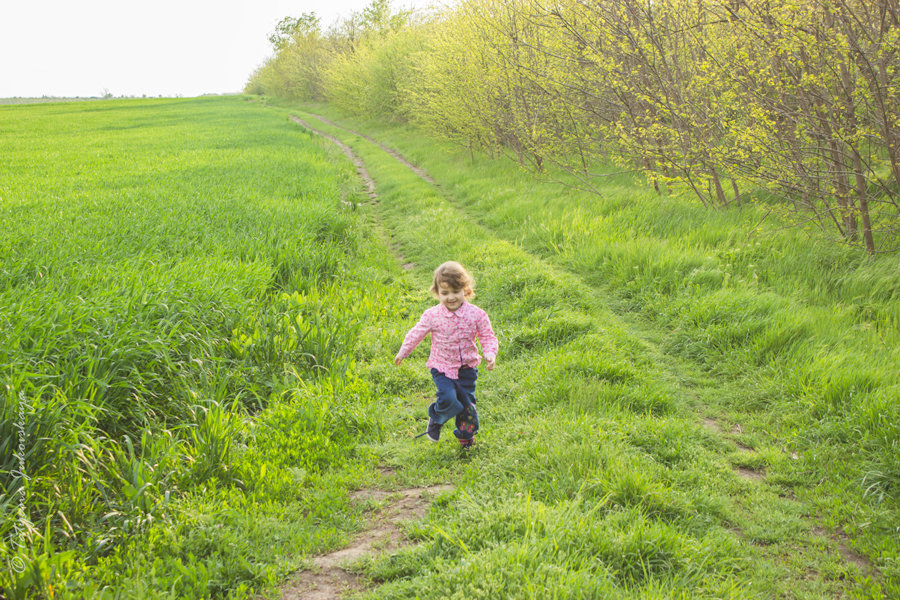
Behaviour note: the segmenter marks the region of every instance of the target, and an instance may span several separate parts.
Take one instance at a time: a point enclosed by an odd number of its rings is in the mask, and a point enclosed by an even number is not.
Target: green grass
[[[753,207],[711,214],[680,200],[660,200],[626,174],[606,179],[602,200],[523,172],[514,165],[442,146],[407,128],[323,112],[398,148],[439,182],[430,186],[374,145],[339,128],[321,127],[352,145],[376,180],[379,203],[366,205],[352,166],[335,147],[287,120],[290,111],[319,126],[298,107],[266,107],[239,97],[0,107],[10,144],[1,150],[0,209],[13,234],[0,241],[4,418],[0,439],[15,439],[21,390],[27,405],[30,534],[24,574],[0,580],[7,597],[274,597],[279,582],[311,555],[341,546],[363,521],[347,492],[376,482],[375,464],[396,467],[396,486],[452,481],[456,489],[438,496],[427,518],[406,529],[417,545],[364,560],[356,567],[373,586],[363,598],[472,597],[529,598],[890,598],[898,593],[897,351],[896,259],[866,261],[841,248],[819,247],[797,232],[780,229]],[[475,303],[487,310],[502,344],[496,371],[480,371],[478,394],[482,429],[474,452],[412,439],[424,426],[432,385],[424,366],[427,344],[398,368],[390,363],[406,331],[433,301],[427,293],[432,268],[447,259],[461,260],[477,278]],[[17,549],[13,495],[3,496],[0,557],[8,566]],[[874,574],[857,567],[839,550],[838,539],[873,562]],[[3,446],[4,488],[14,482],[12,449]],[[765,476],[747,480],[737,467]]]
[[[709,412],[726,414],[740,401],[765,410],[770,426],[795,427],[791,416],[800,405],[808,427],[839,417],[843,431],[854,432],[872,447],[874,463],[892,463],[889,486],[894,498],[900,497],[900,477],[894,444],[900,412],[884,400],[896,394],[900,378],[900,275],[894,255],[871,259],[850,249],[815,242],[800,231],[783,229],[759,208],[748,206],[738,211],[710,211],[675,198],[658,198],[651,190],[637,186],[626,176],[610,177],[600,198],[538,180],[506,163],[479,158],[473,166],[468,152],[440,146],[407,129],[351,120],[402,151],[440,182],[446,198],[494,234],[571,273],[598,292],[601,301],[636,326],[657,329],[660,349],[716,375],[720,379],[737,378],[743,398],[728,397]],[[856,463],[858,480],[865,474],[866,464]]]
[[[354,441],[362,433],[379,435],[379,419],[368,419],[372,398],[349,371],[361,326],[386,290],[378,282],[391,275],[358,216],[342,209],[342,200],[358,193],[354,172],[336,154],[260,106],[233,99],[135,100],[0,107],[3,135],[0,215],[8,232],[0,241],[0,389],[3,395],[2,446],[2,586],[7,597],[52,596],[242,597],[296,567],[303,554],[336,545],[356,522],[343,482],[359,480],[372,460]],[[29,483],[20,515],[17,443],[23,437]],[[13,569],[18,558],[27,569]]]

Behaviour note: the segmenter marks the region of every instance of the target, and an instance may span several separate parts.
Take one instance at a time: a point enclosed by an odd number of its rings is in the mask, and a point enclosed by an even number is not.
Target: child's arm
[[[492,329],[489,317],[485,313],[482,318],[478,320],[476,332],[484,353],[487,370],[492,370],[496,362],[496,357],[499,347],[499,343]]]
[[[427,315],[424,313],[418,322],[406,335],[400,349],[394,359],[394,364],[399,366],[404,359],[408,357],[411,353],[426,336],[430,332],[432,327],[431,322]]]

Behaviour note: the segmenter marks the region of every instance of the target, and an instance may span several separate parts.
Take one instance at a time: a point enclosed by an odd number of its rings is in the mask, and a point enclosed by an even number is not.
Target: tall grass
[[[230,495],[246,512],[253,501],[294,503],[297,483],[310,485],[331,463],[345,461],[354,451],[347,424],[334,422],[354,384],[346,376],[367,308],[361,298],[370,287],[353,266],[365,238],[358,217],[340,209],[342,198],[356,194],[353,170],[277,116],[236,99],[138,100],[0,107],[4,143],[0,153],[0,211],[7,233],[0,241],[0,387],[2,391],[0,556],[9,567],[21,559],[28,568],[5,570],[0,585],[8,597],[58,594],[60,585],[74,596],[104,595],[103,589],[136,564],[135,543],[154,547],[184,525],[185,511],[198,510],[194,494]],[[184,598],[273,578],[274,565],[247,563],[252,544],[233,555],[233,562],[194,571],[221,548],[210,541],[155,563],[159,582],[133,581],[146,594],[159,584]],[[18,471],[16,451],[20,437],[25,449],[26,479]],[[347,525],[336,520],[322,532],[332,542]],[[171,572],[177,564],[190,565],[191,577]],[[19,490],[25,485],[25,514],[18,512]],[[313,526],[300,515],[290,523],[302,529]],[[316,393],[289,392],[304,382]]]

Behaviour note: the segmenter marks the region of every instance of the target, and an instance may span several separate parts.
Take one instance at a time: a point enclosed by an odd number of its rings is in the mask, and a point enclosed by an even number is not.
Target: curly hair
[[[463,290],[467,299],[475,296],[474,287],[475,283],[472,277],[459,262],[449,261],[442,264],[435,269],[433,279],[433,284],[430,289],[433,295],[437,296],[439,291],[440,284],[443,283],[455,290]]]

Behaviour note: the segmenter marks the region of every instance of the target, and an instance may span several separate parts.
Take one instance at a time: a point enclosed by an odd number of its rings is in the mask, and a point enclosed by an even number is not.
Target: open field
[[[5,143],[0,150],[0,210],[10,233],[0,243],[0,351],[4,394],[2,536],[6,596],[167,598],[276,596],[285,577],[365,530],[365,509],[352,501],[354,490],[448,484],[424,518],[403,529],[415,544],[365,557],[353,565],[363,597],[640,598],[888,598],[900,595],[900,466],[898,462],[900,281],[896,257],[865,258],[839,247],[817,245],[795,231],[782,231],[753,207],[711,214],[676,200],[664,202],[626,176],[611,177],[602,201],[522,171],[512,164],[439,146],[412,129],[347,118],[322,106],[266,106],[241,97],[0,107]],[[480,373],[478,399],[483,424],[476,449],[463,455],[452,438],[435,444],[411,437],[423,429],[432,387],[421,348],[398,369],[390,363],[404,333],[431,301],[426,291],[433,267],[451,257],[471,268],[477,282],[475,303],[489,312],[502,345],[496,371]],[[374,180],[377,199],[371,203],[349,160],[331,143],[288,119],[289,114],[350,145]],[[24,433],[28,447],[25,516],[20,511],[14,447]],[[400,152],[433,179],[428,181],[351,128]]]
[[[261,107],[233,99],[136,100],[0,108],[4,134],[0,208],[7,233],[0,242],[0,339],[2,389],[3,585],[7,597],[25,597],[28,588],[44,596],[103,597],[246,595],[248,587],[271,583],[297,565],[305,553],[337,545],[356,522],[337,478],[357,479],[365,462],[354,449],[357,433],[377,431],[378,421],[367,419],[369,395],[343,405],[343,394],[357,394],[345,378],[361,322],[377,304],[382,266],[357,218],[341,208],[344,196],[353,197],[356,182],[349,166]],[[13,453],[21,441],[26,458],[21,470]],[[22,503],[20,470],[29,477]],[[343,465],[339,475],[327,474],[335,463]]]
[[[104,98],[98,97],[12,97],[7,98],[0,98],[0,105],[10,105],[27,104],[48,103],[75,102],[82,102],[100,100],[104,100]]]

